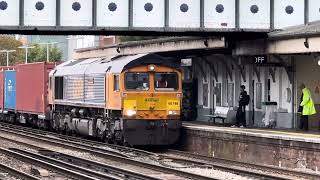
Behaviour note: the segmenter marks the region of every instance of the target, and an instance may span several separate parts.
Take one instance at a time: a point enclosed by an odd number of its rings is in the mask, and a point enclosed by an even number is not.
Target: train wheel
[[[16,124],[16,119],[14,114],[10,114],[12,115],[9,115],[9,122],[13,124]]]
[[[115,139],[114,143],[117,145],[123,145],[124,141],[124,139],[121,131],[117,131],[115,134]]]
[[[133,147],[126,141],[123,137],[123,146],[128,147]]]
[[[67,124],[64,124],[62,131],[63,136],[64,135],[67,135],[69,130],[67,129],[69,129]]]
[[[101,129],[97,129],[97,136],[99,140],[103,142],[107,142],[108,140],[106,137],[106,132],[104,131],[99,130]]]

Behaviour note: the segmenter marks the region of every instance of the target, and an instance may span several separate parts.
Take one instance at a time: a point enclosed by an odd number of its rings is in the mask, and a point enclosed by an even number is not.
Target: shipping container
[[[16,66],[17,78],[17,95],[16,93],[17,99],[16,108],[18,112],[23,112],[31,114],[45,115],[48,104],[48,93],[49,75],[50,71],[54,68],[55,64],[41,63],[33,63],[31,64],[21,64]]]
[[[0,67],[0,111],[3,111],[4,109],[4,71],[9,69],[13,67]]]
[[[0,70],[0,110],[3,111],[4,107],[4,71],[2,70]]]
[[[6,70],[4,73],[5,82],[4,91],[5,96],[4,97],[4,108],[7,110],[15,110],[16,108],[16,71],[14,70]]]

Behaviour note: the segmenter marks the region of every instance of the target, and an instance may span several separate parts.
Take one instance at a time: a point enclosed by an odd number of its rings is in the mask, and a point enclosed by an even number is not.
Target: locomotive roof
[[[105,74],[106,72],[117,73],[121,73],[123,70],[140,65],[153,64],[163,65],[175,68],[179,67],[179,65],[175,59],[163,57],[155,54],[136,54],[138,55],[122,56],[118,56],[110,58],[96,58],[76,60],[71,60],[61,64],[56,67],[50,74],[51,75],[59,76],[72,75],[95,74]]]

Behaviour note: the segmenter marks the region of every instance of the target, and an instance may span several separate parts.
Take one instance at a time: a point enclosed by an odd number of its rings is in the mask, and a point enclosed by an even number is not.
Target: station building
[[[236,113],[240,91],[240,85],[244,85],[251,98],[250,104],[246,108],[246,119],[248,127],[265,127],[273,121],[273,128],[282,129],[296,129],[299,124],[298,106],[300,102],[301,92],[298,86],[303,83],[310,89],[317,111],[320,112],[320,53],[318,33],[309,31],[319,27],[320,23],[316,22],[305,26],[291,27],[282,31],[269,33],[267,37],[250,40],[233,40],[223,37],[177,37],[134,42],[100,48],[79,49],[74,55],[75,58],[121,55],[143,53],[156,53],[181,59],[184,72],[184,120],[189,121],[209,122],[210,118],[205,115],[213,114],[216,107],[228,107],[227,117],[224,125],[231,125],[235,123]],[[318,115],[311,116],[309,120],[309,130],[320,130],[320,119]],[[217,124],[222,121],[217,120]]]

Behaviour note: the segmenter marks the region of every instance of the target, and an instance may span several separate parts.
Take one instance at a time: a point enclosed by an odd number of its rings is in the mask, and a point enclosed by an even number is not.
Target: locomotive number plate
[[[167,100],[167,109],[170,110],[180,110],[180,101],[178,100]]]

